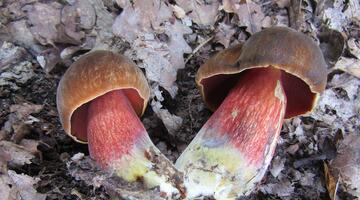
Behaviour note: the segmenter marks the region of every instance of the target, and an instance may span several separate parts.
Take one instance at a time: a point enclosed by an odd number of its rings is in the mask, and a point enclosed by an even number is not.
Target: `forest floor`
[[[77,143],[65,134],[59,121],[56,105],[56,90],[60,79],[68,67],[80,56],[93,49],[107,49],[126,55],[143,69],[151,88],[151,99],[142,120],[154,144],[172,161],[176,160],[212,113],[207,109],[195,84],[195,75],[199,66],[216,53],[224,49],[245,41],[253,34],[264,28],[275,26],[291,27],[311,37],[321,48],[328,66],[328,82],[325,90],[321,95],[315,110],[309,116],[297,117],[285,121],[272,163],[266,175],[251,195],[242,199],[340,199],[358,199],[360,192],[359,184],[353,181],[360,176],[360,158],[353,158],[351,174],[345,170],[340,173],[333,173],[331,168],[339,168],[331,163],[345,146],[359,145],[360,123],[360,5],[359,0],[301,0],[297,1],[283,0],[160,0],[0,0],[0,191],[1,199],[110,199],[116,196],[122,199],[161,199],[156,189],[146,191],[140,183],[126,183],[99,170],[90,158],[87,145]],[[334,190],[333,184],[340,186]]]

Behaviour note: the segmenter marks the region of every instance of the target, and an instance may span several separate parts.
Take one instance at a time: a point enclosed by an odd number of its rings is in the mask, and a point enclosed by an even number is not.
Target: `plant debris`
[[[198,67],[217,52],[245,41],[254,33],[271,26],[290,26],[308,35],[318,43],[322,50],[328,65],[328,82],[313,113],[285,121],[272,164],[258,189],[245,199],[359,199],[359,185],[358,148],[360,120],[360,2],[356,0],[341,1],[319,0],[294,1],[290,0],[190,0],[159,1],[153,0],[68,0],[64,1],[14,0],[0,1],[0,193],[3,199],[114,199],[163,199],[157,188],[146,190],[141,183],[129,184],[111,174],[100,171],[90,158],[86,145],[74,143],[63,131],[58,118],[55,99],[57,84],[68,66],[86,52],[101,49],[111,50],[127,56],[143,69],[151,88],[151,98],[142,120],[154,144],[174,163],[212,113],[204,105],[194,80]]]

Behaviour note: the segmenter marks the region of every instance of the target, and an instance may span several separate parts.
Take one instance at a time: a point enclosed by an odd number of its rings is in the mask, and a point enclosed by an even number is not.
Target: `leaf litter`
[[[164,154],[174,161],[211,114],[205,107],[194,84],[194,78],[197,67],[216,52],[244,41],[251,35],[265,27],[277,25],[295,27],[312,37],[322,48],[329,67],[329,78],[327,86],[313,114],[292,119],[285,122],[274,158],[266,176],[256,192],[246,198],[253,199],[323,199],[328,197],[329,182],[324,181],[323,162],[332,172],[338,159],[344,161],[343,155],[350,154],[346,147],[353,146],[348,144],[347,134],[359,139],[360,84],[359,79],[359,2],[355,0],[345,1],[321,1],[305,0],[301,1],[265,0],[241,1],[225,0],[163,1],[127,0],[105,1],[96,0],[38,1],[9,1],[0,2],[0,27],[4,27],[0,32],[0,126],[0,160],[2,172],[0,187],[0,193],[9,199],[17,199],[20,195],[25,199],[62,199],[66,198],[103,199],[114,198],[157,199],[161,196],[156,190],[146,191],[138,183],[134,185],[126,183],[100,171],[89,158],[86,146],[74,143],[62,131],[57,118],[55,103],[56,84],[66,68],[84,52],[97,49],[108,49],[127,55],[143,69],[151,87],[151,101],[143,120],[154,142]],[[335,185],[339,190],[336,195],[342,198],[353,198],[360,194],[350,184],[352,177],[343,174]],[[326,148],[326,140],[333,140],[339,132],[346,137],[335,147]],[[344,168],[353,174],[359,172]],[[337,151],[336,157],[328,156]]]

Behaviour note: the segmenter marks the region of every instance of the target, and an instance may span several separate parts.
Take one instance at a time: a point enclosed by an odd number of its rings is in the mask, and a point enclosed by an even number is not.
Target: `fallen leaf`
[[[359,43],[360,41],[354,38],[349,38],[347,42],[348,48],[351,54],[357,58],[360,59],[360,43]]]
[[[335,65],[334,69],[338,69],[348,73],[358,78],[360,78],[360,59],[351,58],[341,57],[337,62]]]
[[[270,170],[270,172],[273,176],[275,178],[279,175],[284,168],[285,161],[284,157],[282,160],[279,156],[275,156],[277,157],[273,158]]]
[[[348,21],[347,21],[346,17],[342,11],[342,7],[336,7],[334,8],[329,8],[324,11],[323,20],[328,22],[329,28],[334,29],[341,32],[343,31],[343,27],[345,23],[346,25]]]
[[[328,83],[329,88],[324,91],[321,95],[316,107],[311,115],[314,119],[319,120],[327,124],[334,129],[340,129],[347,132],[350,131],[357,131],[360,126],[360,117],[359,113],[360,109],[359,99],[360,95],[360,80],[347,74],[343,73],[344,74],[335,74],[332,78]]]
[[[30,24],[31,22],[32,27],[30,27],[31,32],[38,41],[43,45],[51,44],[51,45],[55,46],[54,42],[58,41],[59,36],[57,27],[60,25],[61,21],[60,22],[61,16],[61,5],[55,2],[53,4],[37,3],[32,5],[28,5],[24,8],[27,12],[28,17]]]
[[[208,1],[200,0],[176,0],[176,2],[180,7],[184,9],[184,10],[190,17],[196,24],[206,26],[210,26],[214,25],[220,4],[219,1],[215,0],[206,0]]]
[[[159,28],[160,24],[169,19],[172,15],[172,10],[161,1],[147,0],[134,0],[134,6],[129,6],[125,7],[122,13],[116,18],[112,28],[114,35],[122,37],[127,41],[132,42],[137,39],[137,35],[141,32],[148,32],[154,30],[151,28]]]
[[[287,179],[283,180],[278,181],[280,182],[275,183],[271,183],[263,185],[260,186],[260,191],[266,194],[271,194],[276,195],[280,197],[287,197],[291,195],[294,191],[294,186],[292,186],[292,183]]]
[[[215,41],[219,42],[221,44],[226,48],[228,48],[230,44],[230,41],[232,37],[236,32],[235,28],[232,25],[221,22],[216,28],[215,33],[216,31],[215,37]]]
[[[16,194],[16,199],[30,200],[34,200],[34,199],[39,200],[43,200],[47,199],[45,194],[38,193],[34,187],[35,184],[41,180],[38,178],[34,178],[24,174],[18,174],[14,171],[10,170],[8,172],[9,177],[9,181],[12,186],[11,189],[11,193]]]
[[[125,7],[123,11],[116,19],[112,27],[114,35],[122,38],[131,44],[131,49],[127,51],[127,55],[134,60],[141,60],[139,66],[145,69],[147,78],[158,83],[170,93],[173,98],[177,92],[177,86],[174,84],[176,79],[178,69],[184,68],[185,64],[183,56],[184,53],[190,53],[191,49],[183,37],[184,34],[189,34],[192,32],[190,28],[184,25],[178,20],[172,16],[172,9],[162,2],[137,0],[134,5]],[[161,16],[157,14],[161,12]]]
[[[339,179],[340,183],[344,186],[345,190],[350,193],[356,197],[360,198],[360,138],[358,133],[351,133],[344,136],[344,140],[340,141],[336,158],[329,162],[329,171],[331,175],[335,177],[335,179]]]
[[[325,161],[324,164],[324,170],[326,185],[328,191],[330,196],[331,200],[335,200],[336,198],[336,194],[338,189],[339,179],[334,177],[331,173],[329,169],[328,164],[327,165]]]
[[[0,152],[6,155],[7,158],[8,156],[8,162],[13,165],[21,166],[26,164],[30,164],[32,159],[36,157],[24,147],[20,145],[15,144],[15,143],[3,140],[4,141],[0,141]]]
[[[16,46],[11,43],[7,42],[4,42],[1,47],[0,50],[0,70],[3,70],[11,66],[21,62],[28,59],[29,57],[25,49],[21,47]]]
[[[303,173],[300,179],[300,184],[304,186],[313,186],[314,184],[314,180],[315,174],[314,174],[310,172],[305,171],[304,175]]]
[[[183,19],[186,15],[185,11],[180,7],[177,5],[172,5],[172,8],[175,16],[180,19]]]
[[[289,6],[290,4],[290,0],[275,0],[275,2],[278,6],[280,8],[284,8]]]
[[[246,3],[236,4],[234,6],[235,10],[234,11],[237,15],[238,16],[238,20],[236,23],[241,27],[246,27],[246,31],[252,34],[261,30],[262,24],[262,22],[265,17],[265,16],[261,9],[261,6],[251,1],[246,1]]]
[[[44,107],[43,105],[39,105],[28,103],[24,103],[20,104],[15,104],[10,106],[10,112],[15,113],[17,114],[18,119],[23,119],[27,118],[30,114],[35,113],[36,113],[40,112],[43,108]]]

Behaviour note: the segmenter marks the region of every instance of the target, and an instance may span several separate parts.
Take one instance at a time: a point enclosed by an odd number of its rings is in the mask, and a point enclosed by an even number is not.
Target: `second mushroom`
[[[273,27],[254,34],[244,45],[238,45],[221,52],[207,61],[198,71],[196,78],[196,82],[207,105],[214,113],[199,132],[177,161],[175,166],[184,172],[188,198],[193,198],[201,196],[212,196],[217,199],[230,199],[249,194],[263,177],[272,159],[284,119],[308,113],[313,109],[320,92],[324,90],[327,78],[326,65],[321,51],[314,41],[303,34],[288,28]]]
[[[57,104],[60,120],[66,133],[78,142],[88,143],[89,151],[91,156],[101,168],[112,172],[127,181],[143,180],[147,188],[159,187],[160,191],[169,198],[179,196],[182,189],[178,184],[181,174],[177,172],[172,163],[162,155],[152,142],[138,116],[142,115],[146,107],[150,92],[147,81],[141,70],[131,61],[125,57],[109,51],[95,51],[82,56],[66,71],[59,84],[57,92]]]

